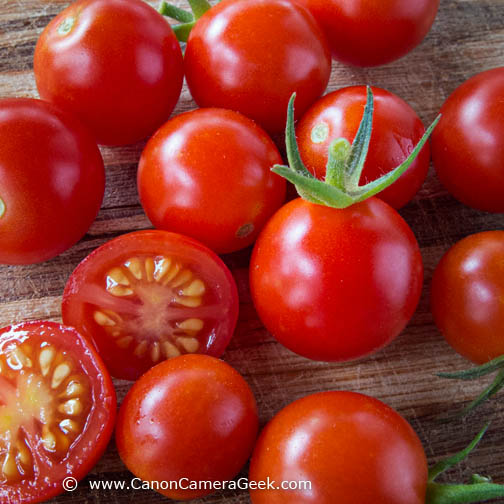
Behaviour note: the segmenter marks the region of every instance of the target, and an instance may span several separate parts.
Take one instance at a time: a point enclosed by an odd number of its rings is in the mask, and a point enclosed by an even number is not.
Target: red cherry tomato
[[[416,47],[428,33],[435,19],[439,5],[439,0],[296,0],[302,5],[308,8],[323,28],[328,40],[334,58],[348,64],[359,66],[373,66],[382,65],[400,58]]]
[[[331,69],[330,53],[325,39],[314,19],[306,9],[289,0],[223,0],[204,14],[198,21],[189,36],[184,60],[186,79],[193,98],[200,107],[218,107],[236,110],[255,120],[270,133],[277,133],[285,129],[287,104],[293,92],[297,91],[296,110],[299,116],[323,93],[328,83]]]
[[[115,145],[133,143],[146,137],[158,128],[168,118],[175,106],[180,95],[183,78],[183,61],[178,41],[166,20],[148,4],[140,0],[79,0],[68,7],[49,23],[39,39],[35,50],[34,69],[38,89],[40,96],[74,113],[92,130],[100,144]]]
[[[341,361],[354,359],[375,351],[389,343],[401,332],[415,311],[421,293],[423,274],[422,261],[419,248],[411,229],[395,210],[379,199],[372,198],[343,210],[313,204],[301,199],[293,200],[279,210],[268,223],[256,242],[251,261],[250,276],[252,298],[261,320],[277,340],[293,351],[310,359],[328,361]]]
[[[194,352],[220,356],[224,351],[234,331],[238,314],[238,298],[236,285],[230,272],[218,256],[197,241],[184,236],[163,231],[150,230],[130,233],[116,238],[102,245],[81,262],[72,274],[65,288],[61,313],[65,323],[74,327],[85,336],[93,340],[112,375],[119,378],[135,380],[160,360]]]
[[[504,231],[492,231],[475,234],[467,237],[456,244],[445,254],[436,269],[433,277],[431,299],[432,309],[436,324],[450,345],[459,353],[475,363],[483,364],[504,354],[504,337],[503,333],[504,319]]]
[[[85,234],[97,215],[103,198],[105,181],[103,162],[98,147],[89,132],[78,122],[49,103],[40,100],[15,98],[0,100],[0,233],[0,264],[27,264],[45,261],[59,254],[73,245]]]
[[[183,500],[201,497],[212,493],[212,489],[162,488],[161,482],[177,482],[185,477],[184,487],[191,482],[221,482],[233,479],[246,462],[253,448],[258,429],[257,407],[252,391],[240,374],[227,364],[215,358],[201,355],[185,355],[157,365],[140,378],[129,391],[120,409],[116,430],[116,440],[119,453],[126,466],[141,480],[160,483],[158,491],[172,499]]]
[[[112,382],[102,361],[88,342],[73,329],[50,322],[28,322],[0,329],[0,502],[22,504],[43,502],[63,492],[63,479],[70,477],[80,480],[88,473],[104,452],[113,431],[116,412],[116,397]]]
[[[222,109],[200,109],[177,116],[166,123],[147,144],[140,161],[138,176],[139,191],[142,204],[149,218],[156,227],[185,234],[194,237],[219,253],[232,252],[250,245],[271,215],[280,207],[285,198],[285,180],[269,171],[274,164],[282,164],[282,159],[272,140],[254,122],[238,113]]]
[[[358,86],[344,88],[327,95],[314,104],[302,118],[296,130],[301,157],[309,170],[321,179],[325,176],[329,145],[334,140],[342,137],[353,142],[359,127],[366,102],[366,86]],[[420,119],[412,108],[399,97],[385,90],[373,86],[374,103],[373,128],[369,150],[361,180],[361,185],[372,181],[389,172],[405,161],[424,135],[425,129]],[[426,145],[412,164],[399,180],[379,194],[380,198],[395,208],[400,208],[412,199],[424,182],[429,168],[430,158],[430,147]]]
[[[265,481],[268,477],[278,485],[285,481],[311,481],[311,488],[294,490],[250,490],[252,504],[379,504],[425,504],[427,480],[427,460],[419,439],[409,424],[395,411],[381,402],[368,396],[350,392],[325,392],[311,395],[295,401],[279,412],[266,426],[260,436],[253,453],[249,477],[250,481]]]
[[[441,109],[442,117],[433,134],[432,141],[433,159],[437,174],[441,182],[452,195],[464,204],[477,209],[492,212],[504,212],[504,123],[502,119],[504,115],[504,66],[477,75],[465,82],[450,96]]]

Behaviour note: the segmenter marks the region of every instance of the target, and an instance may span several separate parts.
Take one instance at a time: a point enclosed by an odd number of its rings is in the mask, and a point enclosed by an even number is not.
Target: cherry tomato
[[[334,0],[297,0],[298,3],[307,7],[321,25],[327,37],[334,58],[348,64],[359,66],[372,66],[383,65],[400,58],[416,47],[428,33],[435,19],[439,5],[439,0]]]
[[[218,256],[197,241],[184,236],[163,231],[149,230],[130,233],[116,238],[102,245],[81,262],[72,274],[65,288],[61,313],[65,323],[74,327],[85,336],[93,340],[112,375],[119,378],[134,380],[159,361],[186,353],[203,353],[219,357],[223,353],[234,331],[238,314],[238,297],[236,285],[230,272]]]
[[[132,143],[145,138],[153,132],[169,117],[179,98],[183,79],[183,61],[179,44],[170,26],[162,16],[146,3],[140,0],[77,0],[51,21],[40,37],[35,50],[34,69],[37,86],[40,96],[75,114],[92,130],[100,144],[117,145]]]
[[[291,350],[310,359],[328,361],[342,361],[354,359],[371,353],[391,342],[404,328],[416,309],[422,288],[423,268],[419,247],[410,228],[395,210],[376,197],[341,210],[310,203],[301,199],[295,199],[280,209],[270,220],[257,240],[251,260],[250,273],[251,292],[259,317],[277,340]]]
[[[434,131],[432,139],[433,160],[437,174],[441,182],[452,195],[464,204],[477,209],[490,212],[504,212],[504,131],[504,67],[478,74],[461,85],[447,100],[441,109],[442,119]]]
[[[350,392],[324,392],[307,396],[292,403],[278,413],[266,426],[260,436],[253,453],[249,477],[250,481],[265,481],[268,477],[278,485],[285,481],[311,481],[311,489],[300,490],[250,490],[252,504],[379,504],[425,504],[427,480],[427,460],[419,439],[409,424],[395,411],[381,402],[368,396]]]
[[[504,354],[504,336],[502,332],[504,325],[504,231],[490,231],[476,234],[467,237],[456,244],[446,253],[435,270],[432,283],[431,302],[435,322],[449,344],[459,353],[475,363],[483,364]]]
[[[45,501],[63,492],[63,480],[69,476],[79,481],[89,472],[104,452],[113,431],[116,409],[116,397],[111,379],[102,361],[86,340],[73,329],[50,322],[37,321],[23,323],[0,329],[0,502],[24,504]]]
[[[250,245],[271,215],[280,207],[285,198],[285,180],[269,171],[274,164],[282,164],[282,159],[273,141],[251,120],[235,112],[222,109],[199,109],[177,116],[166,123],[147,144],[140,161],[138,176],[139,191],[142,204],[149,218],[156,227],[192,236],[219,253],[232,252]]]
[[[312,106],[299,122],[296,132],[301,156],[308,169],[318,177],[322,179],[325,175],[329,146],[332,140],[343,137],[352,143],[358,131],[366,101],[366,86],[356,86],[344,88],[326,95]],[[424,135],[425,129],[420,119],[412,108],[399,97],[385,90],[373,86],[374,103],[373,128],[369,150],[361,180],[361,185],[372,181],[389,172],[405,161]],[[397,182],[379,194],[380,198],[395,208],[400,208],[410,201],[418,191],[427,176],[430,160],[430,147],[426,145],[410,167]]]
[[[129,391],[120,409],[116,431],[116,440],[119,453],[126,466],[137,476],[146,482],[176,482],[185,477],[185,487],[191,482],[219,482],[231,480],[241,469],[250,455],[257,436],[258,426],[257,406],[251,389],[238,372],[222,361],[212,357],[200,355],[184,355],[157,365],[140,378]],[[212,489],[188,489],[164,488],[160,484],[159,492],[173,499],[184,500],[201,497],[212,493]]]
[[[315,21],[307,10],[290,0],[223,0],[204,14],[192,29],[187,44],[184,62],[186,79],[193,98],[200,107],[218,107],[236,110],[253,119],[271,133],[277,133],[285,129],[287,104],[293,92],[297,91],[296,112],[300,115],[326,90],[331,70],[331,59],[326,40]]]
[[[103,198],[105,182],[104,167],[99,149],[89,132],[78,122],[49,103],[34,99],[15,98],[0,100],[0,234],[0,264],[28,264],[44,261],[54,257],[73,245],[85,234],[97,215]]]

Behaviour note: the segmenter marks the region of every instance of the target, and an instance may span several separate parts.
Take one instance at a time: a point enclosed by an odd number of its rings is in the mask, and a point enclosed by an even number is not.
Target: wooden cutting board
[[[504,215],[487,214],[466,208],[446,193],[431,170],[427,181],[413,202],[401,211],[419,240],[425,264],[425,287],[417,313],[407,328],[392,345],[370,358],[348,364],[330,364],[313,362],[295,355],[274,341],[258,320],[248,294],[247,267],[250,250],[223,257],[238,279],[241,298],[239,326],[224,359],[244,375],[256,395],[263,424],[285,405],[298,398],[317,391],[342,389],[362,392],[383,400],[407,418],[421,438],[431,463],[464,447],[488,419],[493,421],[490,430],[470,459],[448,474],[448,480],[462,481],[473,472],[492,475],[497,482],[504,483],[504,393],[462,422],[442,425],[436,420],[440,414],[466,404],[489,380],[478,383],[447,382],[434,376],[439,371],[464,369],[468,364],[448,347],[434,326],[429,309],[428,290],[433,270],[441,256],[452,244],[467,235],[480,231],[504,228]],[[371,84],[391,90],[410,103],[427,125],[434,119],[444,101],[457,86],[474,74],[504,64],[504,0],[441,0],[440,12],[431,32],[421,46],[399,61],[380,68],[358,70],[334,63],[329,90],[356,84]],[[101,212],[86,236],[74,247],[57,258],[39,265],[20,267],[0,267],[0,327],[18,321],[36,319],[60,320],[61,293],[72,270],[93,249],[121,233],[151,227],[138,202],[135,173],[143,143],[132,146],[102,149],[107,168],[107,189]],[[33,49],[38,36],[48,21],[69,3],[61,0],[0,0],[0,97],[37,96],[32,70]],[[128,480],[132,477],[118,457],[112,441],[107,452],[75,492],[63,494],[52,503],[151,503],[166,500],[152,491],[121,491],[89,490],[89,480]],[[193,503],[249,504],[248,492],[222,492]],[[185,86],[176,113],[196,108]],[[131,384],[116,380],[118,396],[120,402]]]

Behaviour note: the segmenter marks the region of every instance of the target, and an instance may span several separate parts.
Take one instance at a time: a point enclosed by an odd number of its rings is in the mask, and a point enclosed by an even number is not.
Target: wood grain
[[[461,205],[445,192],[431,170],[427,181],[415,199],[401,212],[412,227],[421,245],[426,271],[424,292],[416,315],[396,342],[371,358],[348,364],[329,364],[312,362],[295,355],[276,343],[259,322],[250,300],[247,283],[248,250],[225,257],[240,285],[241,313],[236,334],[224,358],[244,375],[256,394],[262,424],[293,400],[316,391],[338,389],[358,391],[378,398],[395,408],[409,420],[423,441],[430,462],[463,448],[489,418],[493,424],[484,440],[468,461],[449,473],[448,480],[464,480],[473,472],[492,475],[496,481],[504,483],[504,403],[502,394],[471,417],[459,423],[441,425],[437,420],[440,414],[458,407],[473,398],[485,383],[470,384],[444,381],[433,376],[435,372],[465,368],[468,364],[446,345],[433,324],[428,303],[428,288],[434,268],[444,251],[462,237],[478,231],[504,228],[504,216],[477,212]],[[504,65],[504,0],[441,0],[440,12],[431,32],[421,46],[400,61],[375,69],[356,69],[334,63],[329,91],[347,85],[368,83],[386,88],[408,101],[427,124],[433,120],[447,96],[468,77],[487,69]],[[20,320],[39,319],[60,320],[60,296],[70,272],[91,250],[113,237],[128,231],[151,227],[138,202],[135,178],[137,164],[143,143],[127,147],[102,149],[107,168],[107,189],[101,212],[86,236],[73,248],[53,260],[40,265],[20,267],[0,266],[0,327]],[[35,42],[42,29],[69,2],[63,1],[0,0],[0,97],[37,95],[31,68]],[[163,497],[151,491],[121,491],[89,490],[88,480],[129,480],[131,476],[120,461],[113,441],[106,454],[75,492],[63,494],[52,503],[150,503],[164,501]],[[249,504],[247,492],[224,492],[193,503]],[[185,86],[175,114],[196,107]],[[118,396],[121,401],[131,383],[116,381]]]

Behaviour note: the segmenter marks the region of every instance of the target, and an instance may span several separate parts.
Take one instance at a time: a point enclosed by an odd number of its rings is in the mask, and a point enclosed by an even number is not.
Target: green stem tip
[[[486,388],[481,393],[476,399],[471,402],[468,406],[448,420],[462,418],[474,410],[501,390],[504,386],[504,356],[501,356],[485,364],[466,370],[450,373],[439,373],[437,376],[448,379],[457,379],[466,381],[475,380],[493,373],[497,372],[496,376],[492,383]]]
[[[345,208],[355,203],[366,200],[382,191],[393,183],[410,167],[425,144],[441,117],[437,117],[408,158],[400,165],[390,172],[370,183],[360,186],[360,180],[369,149],[372,130],[372,123],[374,111],[374,100],[371,88],[367,86],[367,101],[362,119],[356,136],[352,145],[345,139],[335,139],[330,143],[325,181],[321,181],[311,174],[301,160],[296,138],[294,123],[294,105],[296,94],[292,95],[288,105],[286,133],[286,147],[288,162],[288,166],[276,165],[271,170],[282,176],[294,184],[300,196],[311,202],[335,208]]]
[[[180,24],[173,25],[172,27],[177,37],[180,42],[187,42],[189,35],[197,20],[206,12],[211,8],[211,4],[206,0],[188,0],[192,13],[184,10],[174,5],[163,0],[158,10],[162,15],[178,21]]]
[[[472,476],[470,484],[445,484],[435,483],[436,478],[450,468],[465,460],[478,444],[481,440],[488,429],[489,425],[488,423],[467,447],[458,453],[450,457],[435,464],[429,471],[426,500],[426,504],[465,504],[482,502],[499,497],[504,497],[504,485],[495,484],[488,478],[476,474]]]

